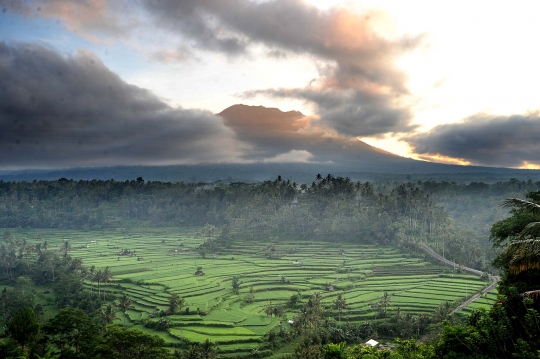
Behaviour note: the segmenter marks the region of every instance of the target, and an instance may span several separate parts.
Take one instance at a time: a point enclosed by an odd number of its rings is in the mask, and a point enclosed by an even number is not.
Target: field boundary
[[[443,257],[437,253],[431,248],[422,242],[419,247],[430,256],[446,265],[454,268],[458,267],[462,269],[462,270],[471,274],[484,275],[484,272],[468,267],[464,266],[460,266],[456,263],[449,260]],[[491,283],[490,284],[467,299],[451,312],[451,314],[455,314],[457,312],[470,304],[480,297],[484,293],[488,292],[495,288],[500,279],[500,276],[495,276],[488,274]]]

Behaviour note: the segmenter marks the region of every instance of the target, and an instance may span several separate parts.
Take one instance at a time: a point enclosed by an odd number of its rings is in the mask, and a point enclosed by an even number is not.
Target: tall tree
[[[43,328],[51,343],[61,350],[61,357],[70,357],[72,356],[84,358],[91,358],[100,338],[100,331],[98,325],[85,313],[79,309],[66,308],[60,310],[56,316],[48,321]]]
[[[116,315],[116,314],[112,306],[110,304],[103,308],[102,308],[98,311],[97,316],[107,325],[113,322],[114,320],[119,319]]]
[[[142,359],[170,359],[171,357],[163,347],[165,343],[164,340],[155,335],[151,335],[138,330],[129,330],[113,325],[109,325],[103,337],[103,342],[97,346],[96,351],[101,359],[129,359],[133,358]]]
[[[24,353],[25,345],[31,343],[37,336],[40,330],[40,325],[37,317],[31,307],[24,307],[16,311],[6,327],[6,333],[17,342],[21,347],[21,349]]]
[[[174,309],[179,308],[180,311],[185,304],[186,306],[186,302],[184,298],[179,297],[179,295],[175,293],[169,297],[169,308],[172,314],[176,310]]]
[[[132,300],[130,296],[125,293],[123,293],[121,297],[118,298],[118,308],[121,309],[122,312],[126,312],[127,309],[131,309],[134,308],[132,304]]]
[[[337,297],[334,301],[334,308],[338,310],[339,316],[338,320],[341,321],[341,317],[343,310],[347,308],[347,303],[345,298],[344,298],[342,293],[339,293]]]

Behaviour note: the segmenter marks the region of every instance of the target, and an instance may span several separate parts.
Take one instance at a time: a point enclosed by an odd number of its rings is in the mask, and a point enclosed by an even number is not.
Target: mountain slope
[[[472,166],[463,166],[424,162],[402,157],[369,145],[354,138],[345,137],[320,126],[316,119],[309,118],[296,111],[283,112],[278,109],[258,106],[234,105],[217,114],[246,146],[245,163],[224,163],[189,165],[157,166],[124,166],[44,170],[6,171],[0,172],[0,180],[13,181],[42,179],[54,180],[62,177],[76,179],[99,179],[132,180],[140,176],[148,180],[202,182],[225,181],[258,181],[275,179],[279,175],[298,182],[311,182],[317,173],[347,176],[355,180],[371,180],[382,177],[404,179],[450,179],[457,182],[470,181],[494,182],[512,178],[529,178],[540,180],[540,171]]]

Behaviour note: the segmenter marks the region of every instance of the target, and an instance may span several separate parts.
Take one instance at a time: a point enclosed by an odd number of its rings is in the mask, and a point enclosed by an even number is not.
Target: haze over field
[[[443,4],[419,0],[405,3],[397,1],[204,0],[164,1],[32,1],[2,0],[0,18],[0,170],[129,165],[292,163],[320,164],[353,161],[360,158],[395,161],[396,155],[437,162],[498,167],[539,168],[540,120],[536,95],[540,91],[540,74],[537,69],[540,52],[534,45],[540,36],[534,15],[539,13],[532,2],[455,2]]]

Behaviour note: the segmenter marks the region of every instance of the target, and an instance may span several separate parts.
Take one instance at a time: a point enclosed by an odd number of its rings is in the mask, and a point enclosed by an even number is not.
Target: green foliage
[[[171,357],[163,346],[165,341],[157,336],[148,334],[138,330],[128,330],[111,324],[104,333],[102,342],[98,345],[95,350],[99,358],[108,359],[134,358],[141,359],[168,359]]]
[[[61,355],[74,355],[83,358],[91,358],[95,348],[99,340],[99,335],[100,331],[99,327],[94,320],[80,309],[67,308],[60,310],[58,314],[47,322],[44,327],[44,332],[51,343],[61,350]]]
[[[26,359],[26,357],[16,341],[12,340],[7,340],[9,341],[0,341],[0,358],[13,359]]]
[[[0,183],[0,221],[21,226],[80,227],[89,228],[126,226],[135,222],[153,226],[186,224],[204,226],[196,235],[206,253],[219,253],[216,262],[225,257],[221,252],[234,247],[231,238],[273,240],[260,256],[270,253],[272,259],[292,254],[275,238],[290,238],[333,240],[344,239],[356,244],[377,243],[413,248],[420,241],[429,243],[461,263],[478,265],[482,254],[474,233],[462,231],[460,223],[452,221],[448,213],[460,213],[459,205],[447,211],[438,204],[466,193],[476,200],[479,194],[500,189],[503,185],[472,184],[467,185],[424,183],[384,186],[380,183],[356,183],[347,178],[328,176],[317,176],[312,185],[297,186],[281,178],[256,184],[236,184],[213,186],[136,181],[62,181],[27,183]],[[101,301],[110,300],[123,287],[109,284],[111,280],[105,257],[94,271],[84,269],[81,262],[71,258],[77,251],[75,239],[63,242],[59,257],[46,249],[41,237],[35,247],[5,232],[0,247],[0,276],[6,283],[15,284],[15,289],[7,289],[1,293],[0,309],[7,319],[24,305],[34,305],[32,282],[53,288],[56,307],[82,308],[87,314],[100,314],[106,323],[104,312],[114,313],[112,305],[103,306]],[[287,324],[274,335],[280,338],[304,334],[311,338],[311,343],[301,348],[296,355],[321,356],[321,343],[355,341],[376,334],[409,338],[422,333],[430,319],[397,311],[399,295],[389,287],[386,300],[370,299],[385,321],[338,325],[332,318],[350,311],[343,295],[325,297],[326,308],[315,296],[301,304],[299,295],[292,296],[287,305],[292,310],[300,309],[289,334]],[[506,297],[500,306],[503,310],[475,316],[463,331],[447,329],[466,341],[475,339],[481,351],[496,356],[502,354],[487,345],[491,341],[505,346],[509,352],[535,353],[539,339],[537,333],[539,307],[519,294],[540,282],[533,270],[520,273],[505,272],[502,287]],[[515,209],[510,220],[493,226],[492,236],[501,247],[516,239],[535,218],[524,210]],[[46,325],[47,340],[63,349],[63,356],[86,356],[66,338],[76,334],[55,332],[52,328],[63,325],[59,319]],[[172,314],[180,303],[168,293],[152,297],[150,306],[164,309],[168,305]],[[437,346],[438,352],[450,355],[473,355],[463,348],[444,345],[451,335],[444,336]],[[283,316],[288,292],[267,307],[269,316]],[[247,307],[254,311],[261,310],[267,294],[257,283],[257,300]],[[341,269],[352,275],[346,286],[340,285],[338,290],[356,286],[352,281],[366,276],[350,266]],[[221,303],[212,302],[216,297],[209,296],[192,306],[208,304],[203,314],[211,314]],[[281,285],[296,289],[299,276],[282,273]],[[506,252],[498,259],[501,269],[509,268],[517,253]],[[231,303],[226,294],[220,293],[230,318],[237,320],[236,305]],[[448,318],[449,308],[443,305],[433,318],[437,321]],[[163,331],[175,324],[175,316],[172,320],[162,319]],[[84,288],[90,281],[93,288],[97,283],[97,293],[90,293]],[[132,314],[130,305],[122,305],[119,297],[119,308]],[[386,254],[381,248],[376,261],[384,262]],[[95,338],[102,340],[103,326],[98,326]],[[233,291],[237,293],[241,284],[237,276],[236,287],[233,280]],[[159,239],[162,246],[170,245],[174,240]],[[195,300],[206,293],[193,290]],[[225,280],[240,272],[225,272]],[[34,203],[36,211],[30,211],[29,203]],[[351,306],[358,307],[350,295]],[[119,265],[115,252],[114,267]],[[20,206],[10,204],[16,198]],[[240,259],[245,254],[232,253]],[[208,277],[214,276],[212,265]],[[511,182],[507,187],[522,185]],[[378,351],[369,354],[382,357]],[[193,279],[204,282],[205,277]]]
[[[172,315],[173,314],[174,314],[175,309],[178,308],[179,308],[180,311],[182,308],[186,303],[185,299],[180,297],[178,294],[174,293],[169,298],[169,309]]]
[[[540,307],[538,301],[532,300],[537,298],[538,280],[540,276],[540,258],[537,253],[537,247],[533,245],[536,239],[522,240],[523,236],[532,235],[527,230],[540,213],[540,206],[534,202],[512,199],[508,199],[503,205],[513,207],[510,217],[494,224],[492,228],[492,239],[495,246],[507,246],[494,262],[502,271],[502,280],[498,291],[505,296],[489,311],[474,312],[469,318],[468,325],[464,327],[454,326],[445,327],[441,337],[436,346],[437,355],[441,357],[464,358],[505,358],[509,357],[534,358],[540,347],[540,318],[538,311]],[[536,201],[540,193],[530,193],[528,197]]]
[[[18,310],[7,324],[6,329],[6,334],[17,342],[21,346],[21,350],[24,351],[25,345],[33,342],[39,333],[40,327],[39,321],[32,308],[24,307]]]
[[[405,340],[400,340],[398,339],[395,341],[397,353],[394,353],[389,356],[388,359],[401,359],[405,358],[410,359],[426,359],[435,357],[435,352],[433,346],[428,344],[425,344],[418,342],[413,339]]]
[[[240,277],[234,275],[231,281],[234,294],[238,294],[239,292],[240,284],[241,286],[242,282],[240,282]]]
[[[335,344],[331,343],[326,345],[322,350],[322,354],[324,359],[346,359],[347,357],[345,353],[346,343],[344,342],[340,342],[342,343]]]

